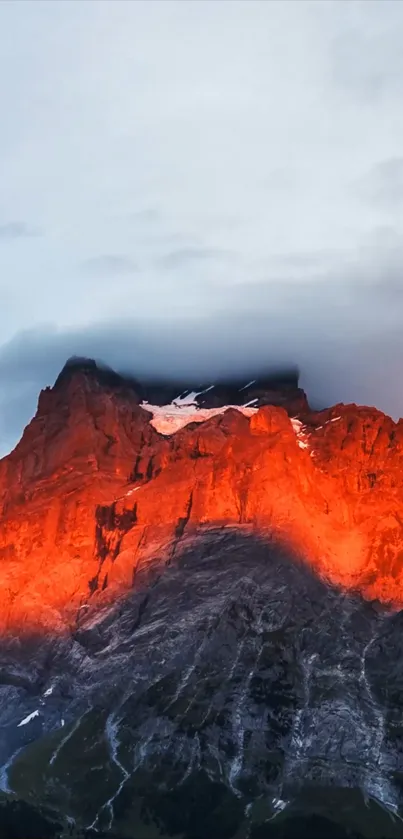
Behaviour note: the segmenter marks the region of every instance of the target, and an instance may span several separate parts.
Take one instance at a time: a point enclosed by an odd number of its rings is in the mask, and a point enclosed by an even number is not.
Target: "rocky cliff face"
[[[397,659],[387,670],[388,686],[379,676],[393,655],[403,597],[403,426],[373,409],[342,404],[320,412],[312,411],[293,371],[250,383],[204,384],[190,388],[141,383],[119,376],[89,360],[69,361],[54,385],[40,394],[37,413],[14,451],[0,462],[0,626],[3,652],[0,668],[0,720],[3,730],[1,786],[6,799],[16,795],[42,819],[41,806],[51,807],[58,815],[49,835],[67,835],[67,830],[130,837],[262,837],[274,835],[266,819],[281,819],[295,808],[303,779],[326,790],[330,784],[359,791],[397,814],[400,806],[402,677]],[[204,823],[205,796],[215,814]],[[85,805],[81,790],[90,783],[92,799]],[[190,807],[197,788],[200,800]]]
[[[43,625],[61,630],[75,620],[81,606],[94,608],[132,586],[134,577],[157,549],[163,562],[177,549],[184,532],[204,527],[242,524],[255,534],[274,533],[309,565],[334,583],[360,590],[366,597],[400,604],[403,590],[403,421],[396,423],[376,410],[343,404],[319,413],[310,412],[305,396],[293,382],[257,382],[245,387],[201,387],[202,396],[182,396],[178,404],[157,404],[175,395],[153,386],[151,408],[144,385],[137,385],[91,363],[82,361],[65,366],[54,387],[40,393],[37,413],[14,451],[0,463],[1,628],[17,627],[19,631]],[[158,433],[153,425],[176,411],[180,429],[168,436]]]

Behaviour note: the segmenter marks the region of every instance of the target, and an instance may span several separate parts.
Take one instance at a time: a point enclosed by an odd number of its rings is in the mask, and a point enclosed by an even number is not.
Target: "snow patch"
[[[9,776],[9,771],[15,759],[23,750],[26,746],[21,746],[10,756],[0,769],[0,790],[6,793],[11,793],[14,791],[10,788],[8,780]]]
[[[38,716],[39,716],[39,710],[36,710],[30,714],[19,723],[17,727],[20,727],[27,724],[34,718]]]
[[[309,445],[306,430],[306,426],[299,420],[294,416],[291,420],[292,426],[297,438],[297,442],[298,446],[302,449],[309,449]]]
[[[181,395],[174,399],[171,404],[175,405],[179,407],[186,405],[196,405],[195,399],[199,394],[199,392],[191,391],[187,395],[183,396]]]
[[[214,388],[214,385],[210,385],[209,387],[202,390],[198,392],[194,391],[189,392],[185,391],[184,393],[185,395],[181,394],[173,400],[172,404],[173,404],[179,407],[186,405],[197,405],[196,401],[196,397],[208,392],[209,391]]]
[[[315,431],[319,430],[324,429],[326,425],[327,425],[331,422],[335,422],[336,421],[341,420],[341,416],[337,416],[339,417],[335,417],[328,420],[322,425],[316,426]]]
[[[247,416],[252,416],[258,409],[249,402],[242,406],[236,405],[230,405],[214,408],[200,408],[194,401],[194,397],[200,394],[192,392],[182,399],[179,397],[170,404],[162,406],[152,405],[147,402],[142,402],[141,407],[153,415],[150,423],[160,434],[167,435],[173,434],[187,425],[194,422],[198,423],[203,422],[216,415],[222,414],[229,409],[235,409]],[[211,389],[212,386],[201,393]],[[258,400],[252,400],[253,403]]]
[[[60,751],[73,735],[78,728],[84,715],[83,713],[75,722],[72,728],[67,734],[60,742],[57,746],[52,755],[49,761],[49,765],[53,765]],[[61,722],[61,727],[64,727],[65,721],[62,717]]]
[[[273,798],[272,801],[272,806],[274,810],[274,815],[267,821],[271,821],[288,806],[289,802],[280,798]]]
[[[53,690],[53,686],[51,686],[45,691],[43,695],[46,697],[52,694]]]

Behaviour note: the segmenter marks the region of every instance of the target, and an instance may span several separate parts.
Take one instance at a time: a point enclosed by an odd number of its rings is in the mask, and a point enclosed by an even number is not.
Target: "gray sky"
[[[53,381],[68,354],[87,352],[137,372],[190,373],[205,377],[290,360],[301,364],[304,384],[315,400],[368,402],[398,416],[403,414],[402,362],[403,350],[403,3],[378,0],[371,2],[283,2],[114,1],[70,2],[3,2],[0,10],[0,453],[10,450],[34,410],[39,388]]]

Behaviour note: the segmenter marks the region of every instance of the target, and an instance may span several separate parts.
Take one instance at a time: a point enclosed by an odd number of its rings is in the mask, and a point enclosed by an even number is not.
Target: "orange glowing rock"
[[[136,385],[88,363],[64,370],[54,386],[40,393],[37,413],[14,451],[0,462],[0,625],[1,631],[70,630],[88,610],[95,610],[125,593],[148,567],[166,561],[179,546],[185,533],[189,537],[203,527],[232,525],[257,531],[269,538],[277,536],[316,571],[338,586],[360,590],[364,596],[397,605],[403,604],[403,422],[396,423],[375,409],[343,404],[321,412],[311,412],[303,395],[284,397],[279,404],[242,412],[234,406],[201,422],[186,424],[169,437],[159,434],[150,422],[150,412],[143,409]],[[298,418],[289,417],[298,405]]]

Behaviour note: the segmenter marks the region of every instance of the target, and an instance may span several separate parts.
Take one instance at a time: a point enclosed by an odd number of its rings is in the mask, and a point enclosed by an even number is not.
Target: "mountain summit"
[[[1,754],[3,792],[36,807],[56,807],[60,823],[51,836],[64,836],[72,819],[88,835],[193,837],[197,814],[177,807],[195,783],[214,803],[216,834],[207,820],[196,836],[254,836],[249,816],[258,797],[266,800],[264,820],[282,811],[297,794],[301,775],[326,785],[332,775],[396,812],[400,806],[393,773],[403,771],[392,747],[396,769],[387,769],[390,711],[383,686],[374,687],[368,668],[381,649],[387,662],[403,599],[403,426],[375,409],[341,404],[319,412],[312,410],[293,370],[250,381],[200,383],[138,382],[89,359],[72,358],[67,363],[54,384],[40,393],[37,412],[14,451],[0,462],[0,625],[2,645],[0,721],[5,733]],[[106,768],[91,802],[86,806],[80,790],[100,765]],[[349,697],[348,714],[341,710],[341,684]],[[335,723],[331,733],[324,723],[325,709]],[[361,754],[357,767],[341,756]],[[85,739],[85,762],[75,763]],[[322,758],[335,743],[338,757]],[[395,699],[400,677],[393,671]]]

